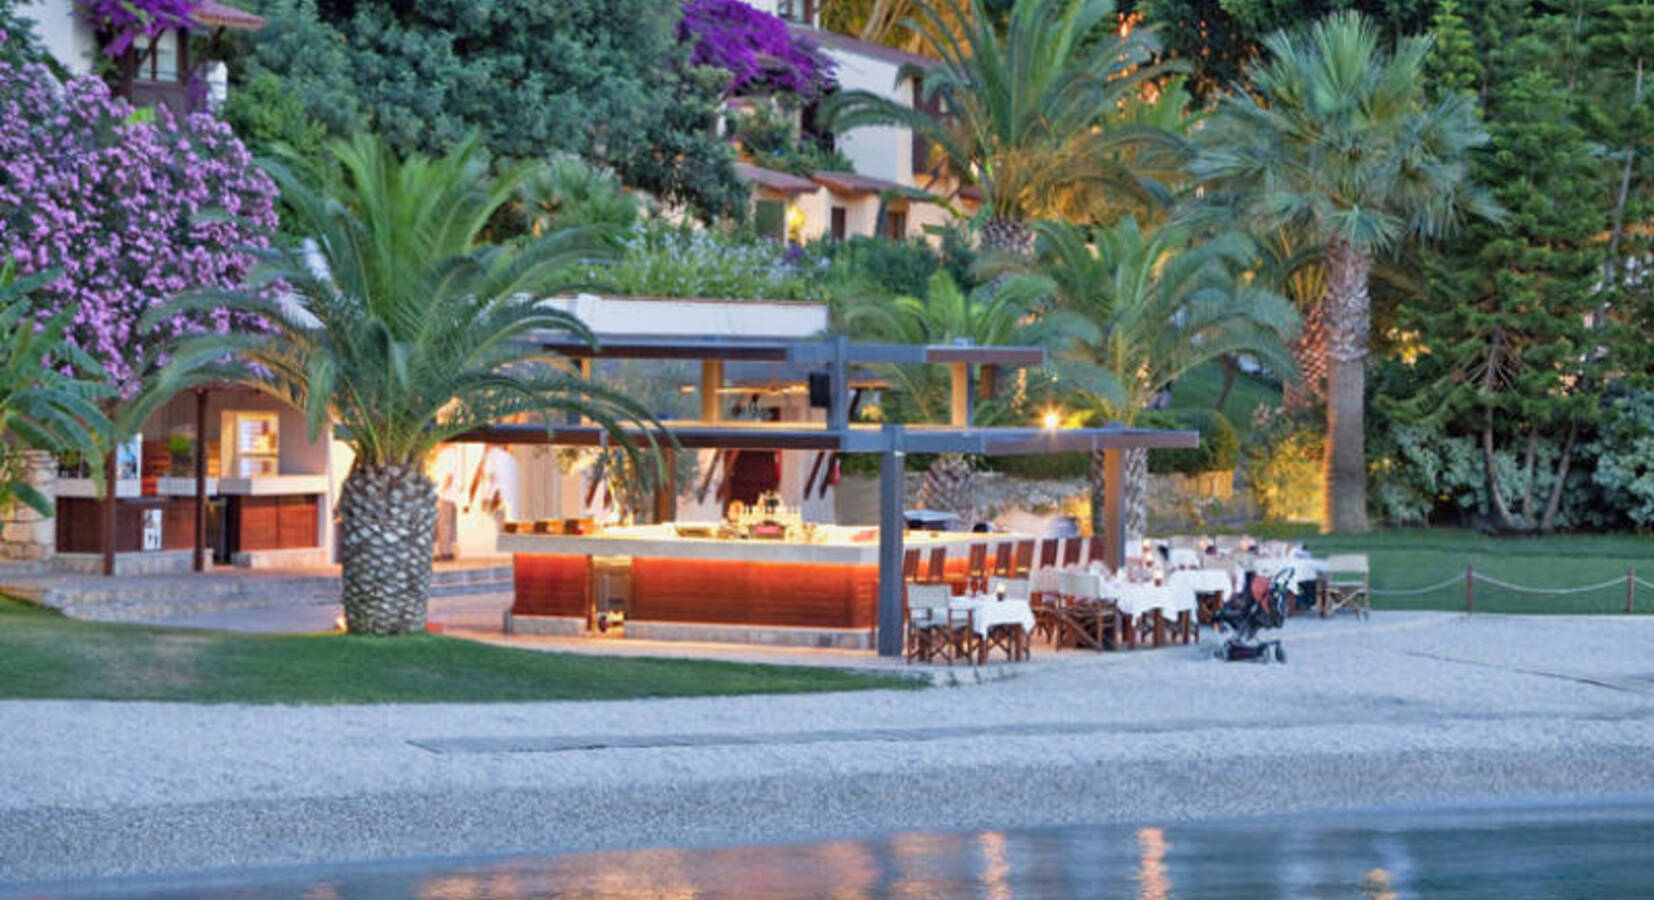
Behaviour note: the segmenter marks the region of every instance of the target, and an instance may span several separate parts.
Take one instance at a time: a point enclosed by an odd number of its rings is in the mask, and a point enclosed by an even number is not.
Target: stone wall
[[[0,561],[48,561],[55,555],[55,518],[44,516],[27,505],[16,503],[0,512]],[[50,454],[42,451],[25,451],[23,464],[27,482],[51,502],[55,500],[56,461]]]

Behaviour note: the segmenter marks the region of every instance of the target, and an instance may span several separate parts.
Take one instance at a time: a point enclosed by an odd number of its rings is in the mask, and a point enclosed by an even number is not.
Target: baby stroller
[[[1286,657],[1281,641],[1257,641],[1259,630],[1281,628],[1295,596],[1290,583],[1291,569],[1287,568],[1277,573],[1273,579],[1265,582],[1262,576],[1250,575],[1246,587],[1225,604],[1212,618],[1215,631],[1229,630],[1234,634],[1214,652],[1214,657],[1225,661],[1254,660],[1267,663],[1272,655],[1275,661],[1285,663]]]

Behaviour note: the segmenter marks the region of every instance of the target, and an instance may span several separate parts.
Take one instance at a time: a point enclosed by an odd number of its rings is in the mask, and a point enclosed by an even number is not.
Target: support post
[[[100,532],[103,554],[103,575],[114,576],[116,569],[116,514],[118,499],[118,454],[113,442],[104,460],[105,478],[105,494],[101,511],[102,517]]]
[[[701,408],[700,417],[703,422],[713,423],[720,421],[722,409],[719,392],[723,384],[723,360],[703,360],[701,364],[701,377],[700,388]]]
[[[1473,604],[1474,598],[1473,594],[1474,574],[1472,565],[1467,563],[1465,577],[1466,582],[1465,611],[1468,614],[1473,611]]]
[[[654,518],[657,523],[667,523],[676,520],[676,450],[668,445],[660,449],[660,479],[656,486],[654,497]]]
[[[831,395],[828,412],[828,429],[832,431],[841,431],[849,427],[850,388],[848,382],[848,338],[843,335],[834,335],[831,340],[831,358],[829,362],[829,376]]]
[[[1626,613],[1630,614],[1635,612],[1635,595],[1636,581],[1635,566],[1628,567],[1627,583],[1626,606]]]
[[[194,506],[193,571],[205,572],[206,522],[206,457],[207,389],[198,387],[195,392],[196,398],[196,437],[194,445],[194,473],[195,483]]]
[[[592,361],[591,357],[579,357],[572,360],[574,368],[574,374],[583,380],[590,380]],[[572,411],[566,414],[565,423],[572,426],[582,424],[582,417]]]
[[[951,363],[950,368],[951,401],[950,406],[950,425],[954,427],[969,427],[971,418],[970,387],[970,372],[968,363]]]
[[[902,561],[905,522],[902,509],[905,454],[902,449],[903,426],[886,423],[882,428],[883,446],[880,458],[880,499],[878,572],[877,645],[878,655],[885,657],[899,657],[903,650],[903,602]]]
[[[1111,570],[1117,571],[1123,566],[1125,558],[1124,457],[1123,451],[1117,448],[1104,450],[1104,512],[1103,516],[1105,561]]]

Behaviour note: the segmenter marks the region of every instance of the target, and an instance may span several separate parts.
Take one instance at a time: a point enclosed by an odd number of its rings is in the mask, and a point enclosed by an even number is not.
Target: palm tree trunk
[[[1367,530],[1367,478],[1364,450],[1365,363],[1370,329],[1370,301],[1368,284],[1372,263],[1371,250],[1352,246],[1347,240],[1339,236],[1328,243],[1325,263],[1327,279],[1325,306],[1327,341],[1327,439],[1325,460],[1326,512],[1324,526],[1338,532],[1363,532]]]
[[[1148,450],[1143,448],[1133,448],[1124,451],[1124,471],[1125,479],[1122,489],[1122,501],[1124,509],[1124,534],[1128,541],[1140,539],[1147,533]]]
[[[1312,408],[1326,399],[1329,362],[1327,355],[1327,322],[1324,302],[1317,297],[1314,301],[1304,304],[1301,330],[1290,346],[1300,370],[1300,379],[1296,382],[1289,380],[1283,386],[1283,406],[1290,412]]]
[[[974,473],[969,460],[962,454],[942,454],[927,468],[922,485],[922,498],[926,508],[954,513],[967,519],[975,517]]]
[[[342,487],[338,506],[344,613],[348,631],[353,634],[393,635],[418,632],[424,630],[431,577],[437,498],[433,483],[417,465],[369,465],[359,462],[353,466]]]
[[[981,231],[981,247],[984,251],[1019,257],[1028,257],[1032,254],[1033,235],[1026,223],[1017,219],[996,215],[989,218],[984,224]]]

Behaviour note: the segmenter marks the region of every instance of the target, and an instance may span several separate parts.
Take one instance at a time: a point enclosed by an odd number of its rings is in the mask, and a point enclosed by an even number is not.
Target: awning
[[[212,0],[203,0],[189,16],[192,21],[203,26],[250,30],[261,30],[266,23],[265,19],[252,13]]]

